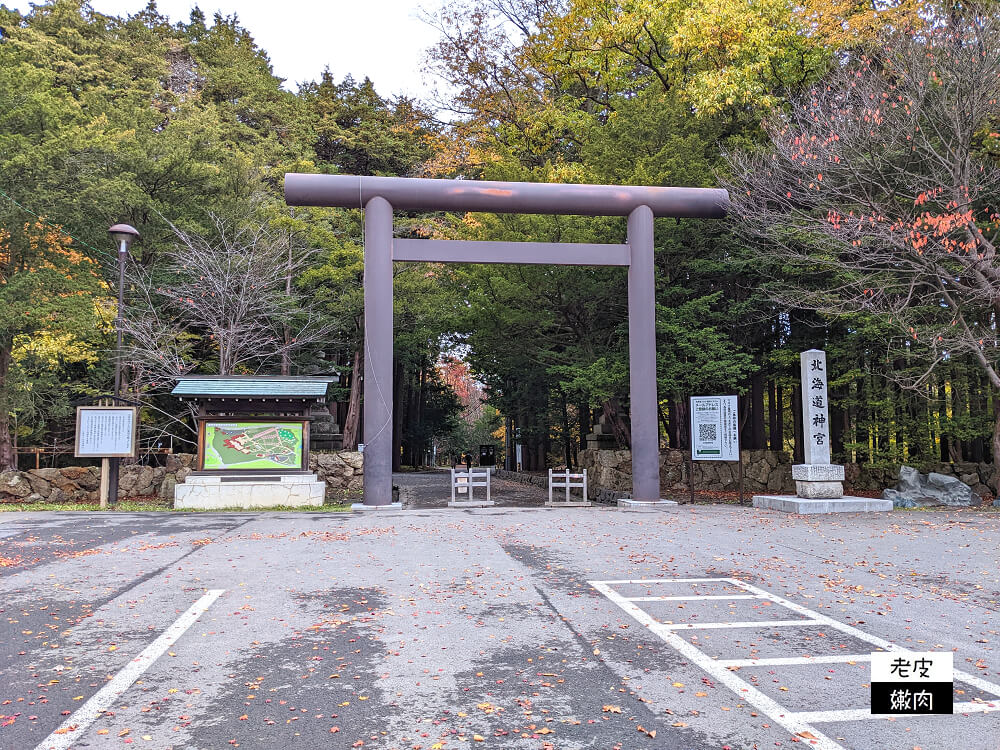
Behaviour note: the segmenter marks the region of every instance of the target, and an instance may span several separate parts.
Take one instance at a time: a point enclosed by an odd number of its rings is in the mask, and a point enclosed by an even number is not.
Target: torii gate
[[[364,287],[365,327],[364,396],[364,506],[376,508],[392,502],[393,261],[628,266],[629,347],[633,501],[660,500],[655,322],[654,245],[654,217],[724,218],[729,204],[728,192],[723,189],[504,182],[286,173],[284,194],[288,205],[357,208],[365,210]],[[393,210],[627,216],[627,244],[454,241],[393,238]]]

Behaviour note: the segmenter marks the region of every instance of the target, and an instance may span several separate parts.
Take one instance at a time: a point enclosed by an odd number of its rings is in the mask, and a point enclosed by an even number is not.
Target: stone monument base
[[[814,499],[784,495],[754,495],[753,500],[753,507],[802,514],[844,513],[890,511],[893,507],[892,501],[879,498],[871,498],[848,496],[833,498]]]
[[[457,500],[448,502],[448,507],[457,508],[466,508],[491,507],[495,505],[495,501],[491,500]]]
[[[657,501],[643,501],[626,498],[618,499],[617,505],[619,510],[627,512],[652,512],[660,510],[670,510],[676,507],[678,503],[674,501],[661,499]]]
[[[265,508],[279,506],[323,506],[327,485],[311,473],[284,475],[236,476],[202,475],[194,473],[175,486],[174,497],[174,509],[186,509]]]
[[[355,503],[350,506],[352,511],[375,511],[379,512],[396,511],[401,511],[403,510],[401,502],[391,502],[393,503],[378,505],[366,505],[363,503]]]
[[[556,508],[561,507],[591,507],[592,503],[588,501],[580,500],[571,500],[569,501],[546,501],[544,505],[547,507],[552,507]]]

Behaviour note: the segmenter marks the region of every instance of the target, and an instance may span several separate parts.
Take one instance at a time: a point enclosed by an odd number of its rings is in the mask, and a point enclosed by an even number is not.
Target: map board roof
[[[171,394],[180,398],[263,398],[286,399],[325,399],[330,383],[339,381],[338,376],[222,376],[193,375],[180,377]]]

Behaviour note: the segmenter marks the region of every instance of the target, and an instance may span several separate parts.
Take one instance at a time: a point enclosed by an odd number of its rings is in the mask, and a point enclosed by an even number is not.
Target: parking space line
[[[763,598],[755,594],[736,594],[734,595],[700,595],[678,596],[655,596],[633,597],[623,597],[626,601],[637,602],[676,601],[709,600],[739,600]]]
[[[730,622],[716,622],[694,623],[674,624],[664,625],[667,629],[674,630],[699,629],[742,628],[751,628],[782,627],[812,625],[817,624],[816,621],[803,619],[801,620],[782,620],[760,621]]]
[[[818,739],[807,741],[815,747],[843,750],[842,746],[817,731],[811,724],[828,722],[870,720],[881,716],[866,709],[791,712],[734,673],[732,668],[762,666],[798,665],[871,661],[871,654],[853,654],[747,659],[718,659],[710,657],[696,646],[678,635],[676,631],[712,628],[736,628],[782,626],[825,626],[866,642],[881,650],[896,652],[908,652],[906,648],[831,618],[735,578],[707,578],[703,579],[666,579],[615,581],[588,581],[594,588],[694,663],[777,723],[797,735],[807,731]],[[748,622],[719,622],[672,624],[662,624],[635,602],[665,600],[659,597],[625,597],[613,590],[612,585],[630,584],[675,583],[691,583],[710,582],[725,582],[737,586],[759,598],[767,599],[809,619]],[[961,714],[1000,711],[1000,686],[956,668],[953,679],[975,686],[999,699],[954,703],[954,713]]]
[[[848,654],[846,655],[789,657],[736,659],[718,660],[718,663],[728,668],[739,667],[768,666],[799,665],[833,663],[868,662],[872,659],[871,654]]]
[[[612,602],[671,646],[682,655],[734,692],[738,696],[765,714],[774,722],[795,735],[811,734],[814,739],[806,739],[811,746],[823,750],[844,750],[843,746],[823,734],[809,723],[796,718],[779,704],[752,685],[738,677],[735,673],[724,667],[670,629],[658,622],[640,607],[624,598],[610,587],[616,582],[590,581],[589,583]],[[623,583],[636,583],[627,581]]]
[[[683,578],[681,579],[634,579],[616,580],[600,581],[599,583],[611,585],[636,584],[644,585],[649,584],[695,583],[716,582],[733,582],[732,578]]]
[[[208,591],[135,658],[130,662],[50,735],[37,746],[34,750],[67,750],[97,718],[111,707],[114,703],[169,647],[173,645],[224,592],[221,588]]]
[[[847,709],[838,710],[807,712],[797,712],[793,715],[801,720],[814,723],[826,723],[830,722],[868,720],[881,717],[899,719],[898,715],[888,714],[872,714],[869,709]],[[963,702],[954,704],[954,714],[964,714],[990,712],[1000,709],[1000,704],[985,702]]]
[[[816,624],[822,624],[869,643],[887,651],[906,652],[906,648],[814,611],[737,579],[726,579],[730,582],[800,614],[811,617],[815,620]],[[955,668],[953,672],[955,679],[977,687],[1000,698],[1000,686],[985,680],[977,676]]]

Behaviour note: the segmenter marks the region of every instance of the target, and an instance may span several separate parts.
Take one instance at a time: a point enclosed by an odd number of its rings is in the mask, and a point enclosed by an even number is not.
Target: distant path
[[[437,470],[430,472],[402,472],[393,474],[393,484],[400,488],[400,498],[406,508],[445,508],[450,500],[449,475],[448,470]],[[491,489],[491,497],[499,507],[537,507],[543,505],[547,498],[547,491],[534,485],[527,485],[493,477]],[[474,498],[485,498],[485,488],[476,488]]]

